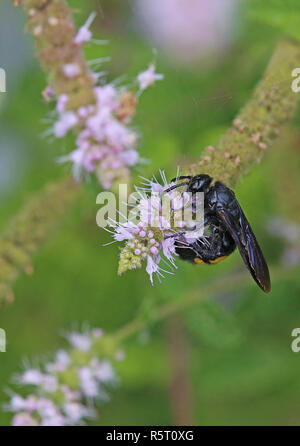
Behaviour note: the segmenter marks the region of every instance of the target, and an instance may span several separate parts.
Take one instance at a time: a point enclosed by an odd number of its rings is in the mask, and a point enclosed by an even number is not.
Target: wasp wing
[[[230,211],[224,208],[218,209],[217,213],[225,225],[232,236],[238,248],[242,258],[253,278],[258,285],[264,292],[268,293],[271,289],[270,278],[268,267],[262,252],[250,225],[245,216],[237,200],[235,200],[237,216],[233,215]]]

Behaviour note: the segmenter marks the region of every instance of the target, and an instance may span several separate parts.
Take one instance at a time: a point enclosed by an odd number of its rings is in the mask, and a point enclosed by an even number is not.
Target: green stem
[[[249,285],[249,275],[248,271],[243,271],[211,282],[203,286],[201,284],[201,291],[198,289],[193,291],[189,294],[180,299],[169,302],[159,308],[155,308],[147,317],[139,316],[116,332],[113,337],[116,342],[122,342],[135,335],[149,325],[149,320],[152,323],[156,323],[166,319],[171,316],[182,312],[188,308],[200,303],[204,299],[217,295],[225,291],[228,292],[239,287],[241,288]],[[292,275],[295,269],[284,269],[281,267],[274,267],[269,270],[272,277],[272,283],[275,283]],[[250,285],[257,286],[252,281]]]
[[[294,114],[300,95],[292,91],[291,86],[292,80],[291,71],[299,64],[300,56],[300,45],[295,41],[289,40],[281,43],[276,48],[262,79],[255,89],[253,96],[238,114],[232,125],[222,136],[217,147],[209,146],[205,148],[199,163],[190,166],[190,172],[194,175],[202,172],[208,174],[214,178],[224,182],[229,186],[234,187],[242,175],[246,174],[251,167],[260,162],[265,152],[272,142],[278,135],[280,127],[286,122],[291,119]]]

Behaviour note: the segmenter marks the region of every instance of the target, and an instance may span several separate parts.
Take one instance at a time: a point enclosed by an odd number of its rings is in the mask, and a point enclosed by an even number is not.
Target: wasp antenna
[[[189,182],[182,182],[182,183],[174,185],[170,187],[164,191],[163,192],[163,193],[167,193],[175,189],[189,184]]]

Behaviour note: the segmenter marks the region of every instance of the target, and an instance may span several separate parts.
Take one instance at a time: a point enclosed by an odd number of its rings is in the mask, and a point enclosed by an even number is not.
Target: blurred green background
[[[112,391],[110,402],[99,409],[100,417],[92,424],[105,425],[173,425],[180,416],[180,411],[190,419],[186,422],[202,425],[259,425],[300,424],[300,355],[291,351],[292,329],[300,326],[300,275],[296,265],[293,273],[275,284],[270,295],[265,295],[252,283],[250,275],[243,289],[223,293],[208,300],[179,315],[179,331],[172,334],[172,323],[162,323],[142,333],[125,345],[126,360],[117,366],[122,385]],[[111,40],[107,46],[90,45],[85,49],[88,59],[110,55],[112,59],[105,67],[111,80],[126,72],[125,84],[155,59],[158,73],[164,73],[166,80],[158,83],[141,97],[134,123],[142,134],[140,149],[142,156],[152,160],[136,173],[149,177],[160,168],[165,169],[169,178],[173,177],[179,164],[189,159],[196,160],[205,144],[214,144],[250,96],[266,65],[278,40],[287,29],[281,1],[264,2],[265,10],[255,7],[255,2],[237,2],[233,19],[228,21],[228,43],[210,52],[205,48],[188,61],[172,57],[164,47],[148,39],[134,0],[69,1],[74,8],[76,22],[80,26],[92,10],[99,12],[93,28],[97,38]],[[40,358],[64,344],[61,334],[63,330],[81,327],[84,322],[111,332],[118,329],[148,305],[180,298],[195,290],[201,295],[203,285],[210,280],[231,274],[244,268],[238,253],[214,267],[194,267],[180,263],[177,274],[152,287],[143,269],[117,277],[118,246],[101,247],[110,237],[96,226],[96,195],[101,189],[92,182],[84,185],[83,197],[67,215],[61,228],[35,258],[34,276],[20,278],[14,287],[15,301],[0,311],[0,326],[7,332],[7,352],[0,354],[0,403],[6,402],[12,374],[19,370],[23,359]],[[40,94],[47,82],[35,58],[32,37],[23,33],[25,19],[21,8],[12,8],[10,0],[3,0],[0,6],[0,66],[7,71],[7,94],[0,94],[0,180],[1,230],[9,224],[10,219],[34,192],[48,182],[70,172],[70,167],[55,164],[55,158],[71,149],[69,141],[50,141],[40,135],[48,128],[43,120],[48,112]],[[268,221],[276,215],[298,223],[300,213],[284,189],[293,178],[299,179],[299,112],[283,139],[269,150],[262,162],[236,187],[236,193],[271,265],[280,265],[286,242],[266,231]],[[184,336],[186,385],[192,389],[190,398],[176,399],[182,389],[174,387],[174,353],[170,339],[180,342]],[[0,410],[0,425],[8,425],[11,415]],[[278,7],[273,23],[268,12],[269,5]],[[300,12],[296,2],[291,2],[290,17]]]

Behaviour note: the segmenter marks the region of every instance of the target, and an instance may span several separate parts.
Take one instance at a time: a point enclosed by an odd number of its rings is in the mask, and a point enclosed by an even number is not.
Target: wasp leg
[[[173,234],[165,236],[164,240],[165,239],[167,239],[182,235],[186,234],[184,233],[186,232],[190,232],[188,231],[193,232],[196,228],[196,226],[195,226],[191,228],[187,228],[181,231],[173,233]]]

